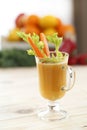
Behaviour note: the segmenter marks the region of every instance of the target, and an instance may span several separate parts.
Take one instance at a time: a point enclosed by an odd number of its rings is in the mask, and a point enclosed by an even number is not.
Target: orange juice
[[[66,78],[67,68],[67,64],[63,62],[64,63],[40,63],[42,62],[38,63],[37,67],[38,67],[39,80],[40,90],[41,95],[45,98],[49,100],[56,100],[64,96],[65,92],[63,89],[64,86],[65,88],[66,84]]]

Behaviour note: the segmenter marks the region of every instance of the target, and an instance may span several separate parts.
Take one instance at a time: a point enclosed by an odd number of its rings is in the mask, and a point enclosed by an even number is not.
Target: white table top
[[[70,116],[69,118],[61,121],[47,122],[40,120],[37,116],[37,110],[41,108],[39,107],[46,106],[46,102],[40,95],[38,89],[38,85],[37,72],[36,68],[16,68],[0,69],[0,130],[47,130],[87,130],[87,66],[76,66],[72,68],[74,68],[76,72],[76,82],[72,90],[69,91],[59,102],[68,112]],[[34,109],[35,110],[34,113],[29,114],[30,110],[29,112],[28,110]],[[25,115],[22,110],[25,109],[28,111]],[[21,111],[23,112],[21,113],[20,113]]]

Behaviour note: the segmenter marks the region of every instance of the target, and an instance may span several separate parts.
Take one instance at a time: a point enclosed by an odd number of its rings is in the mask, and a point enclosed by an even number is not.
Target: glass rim
[[[61,53],[67,55],[65,56],[69,56],[69,53],[60,51]],[[56,51],[50,51],[50,53],[56,53]]]
[[[55,54],[56,54],[55,51],[50,51],[50,55],[52,56],[52,54],[54,54],[54,57],[40,57],[35,56],[36,60],[36,63],[39,63],[50,64],[50,63],[53,64],[66,63],[68,63],[69,54],[65,52],[62,52],[63,56],[59,56],[58,58]]]
[[[50,57],[42,57],[34,56],[39,59],[43,59],[52,58]],[[65,57],[69,57],[69,54],[66,52],[62,52],[60,53],[64,54]],[[56,55],[56,51],[50,51],[50,54],[54,54],[55,53]],[[62,59],[64,57],[59,57]]]

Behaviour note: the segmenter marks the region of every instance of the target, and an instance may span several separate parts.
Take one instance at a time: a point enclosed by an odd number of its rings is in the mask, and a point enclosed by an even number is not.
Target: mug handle
[[[71,90],[73,87],[75,82],[76,76],[75,71],[71,68],[73,67],[68,66],[68,70],[69,78],[69,84],[68,82],[67,87],[63,87],[62,90],[67,91]]]

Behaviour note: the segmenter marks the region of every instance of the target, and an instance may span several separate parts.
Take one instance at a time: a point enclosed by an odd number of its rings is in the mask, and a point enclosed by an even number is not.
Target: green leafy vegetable
[[[31,55],[35,55],[34,51],[30,49],[28,51],[27,49],[27,54]]]
[[[23,32],[17,32],[17,35],[21,38],[26,42],[28,42],[28,38],[30,35],[31,34],[26,34]]]
[[[49,57],[46,55],[43,48],[44,48],[44,42],[40,40],[40,39],[39,35],[38,35],[34,33],[32,35],[30,34],[26,34],[23,32],[17,32],[17,35],[24,40],[24,41],[29,43],[28,37],[29,38],[33,41],[30,42],[33,42],[29,45],[32,45],[30,50],[27,50],[28,55],[36,55],[37,57],[36,53],[37,51],[40,55],[40,52],[43,57],[41,60],[43,62],[50,63],[48,62],[52,63],[56,63],[59,62],[64,59],[64,57],[62,53],[62,52],[59,51],[59,49],[63,39],[60,37],[59,38],[57,33],[51,34],[53,35],[48,35],[46,38],[48,41],[49,42],[53,44],[54,44],[55,48],[56,55],[54,54],[53,54]],[[37,50],[35,50],[36,47]],[[33,49],[32,47],[33,45]]]
[[[45,58],[46,56],[46,55],[43,50],[44,46],[44,43],[41,41],[40,40],[38,35],[34,33],[32,35],[29,33],[30,34],[26,34],[23,32],[17,32],[17,35],[21,38],[26,42],[29,43],[28,38],[29,36],[31,38],[34,43],[44,56]],[[28,51],[30,50],[27,51],[29,55],[35,55],[35,50],[33,48],[32,50]],[[31,49],[32,47],[30,43]]]
[[[62,57],[63,56],[61,52],[59,52],[59,49],[62,42],[62,38],[60,37],[58,37],[57,33],[53,33],[55,34],[49,35],[48,34],[47,38],[50,43],[54,44],[57,56],[58,57]]]

